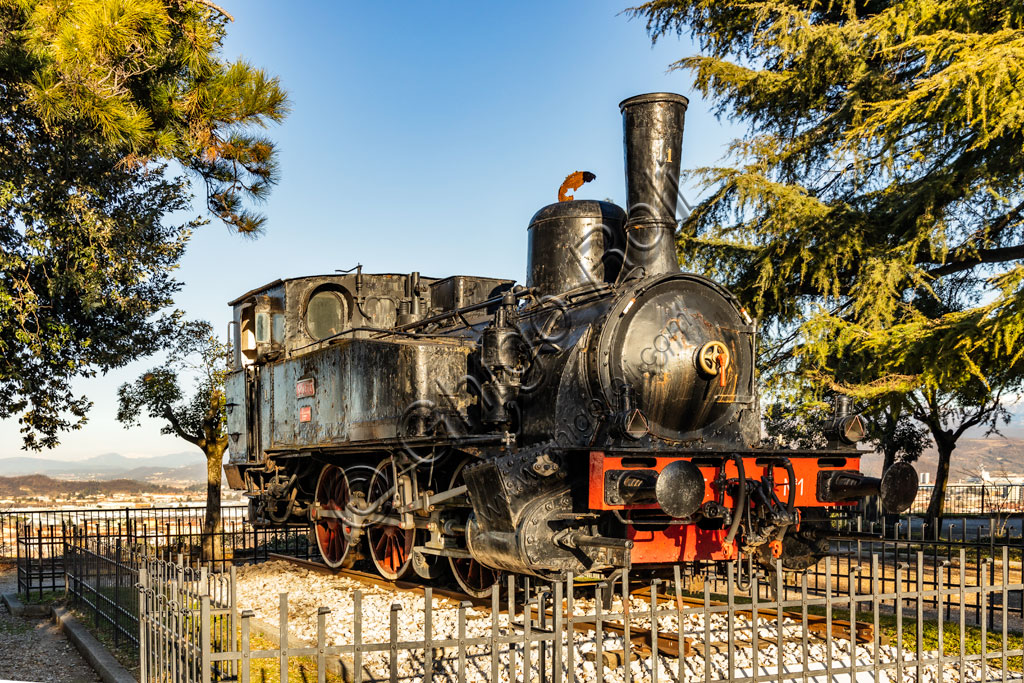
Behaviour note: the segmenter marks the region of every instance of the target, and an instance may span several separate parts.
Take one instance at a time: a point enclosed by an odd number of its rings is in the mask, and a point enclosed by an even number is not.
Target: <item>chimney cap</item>
[[[619,103],[620,110],[624,110],[627,107],[635,105],[646,104],[656,102],[673,102],[681,104],[686,108],[688,105],[688,98],[675,93],[657,92],[637,95],[626,99]]]

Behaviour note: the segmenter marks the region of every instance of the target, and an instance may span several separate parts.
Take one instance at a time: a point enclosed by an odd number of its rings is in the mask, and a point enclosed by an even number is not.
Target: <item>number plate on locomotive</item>
[[[296,398],[312,397],[315,393],[315,380],[311,378],[299,380],[296,384]]]

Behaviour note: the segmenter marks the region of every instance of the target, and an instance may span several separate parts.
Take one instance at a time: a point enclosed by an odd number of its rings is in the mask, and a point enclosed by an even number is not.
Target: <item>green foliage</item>
[[[157,158],[176,160],[205,180],[209,210],[245,234],[258,231],[266,219],[243,206],[244,200],[263,200],[278,177],[274,144],[258,132],[271,122],[280,122],[287,113],[287,98],[277,79],[243,61],[227,62],[220,56],[226,18],[207,4],[190,0],[0,0],[0,63],[5,83],[23,93],[27,107],[49,132],[70,129],[101,144],[126,165]]]
[[[703,50],[674,64],[693,73],[698,91],[714,100],[717,112],[749,123],[750,134],[731,145],[731,167],[699,169],[697,176],[711,192],[685,222],[678,241],[685,266],[725,277],[763,321],[773,362],[766,369],[780,397],[838,391],[868,402],[888,402],[914,391],[924,404],[930,392],[977,401],[1020,387],[1024,344],[1024,128],[1024,10],[1012,4],[950,0],[863,3],[786,1],[653,0],[631,11],[645,19],[654,39],[673,32],[690,32]],[[983,421],[993,425],[993,413],[985,411]]]
[[[875,406],[873,410],[869,410],[870,417],[868,441],[884,454],[883,471],[896,461],[901,461],[911,463],[917,461],[926,448],[932,445],[928,428],[913,420],[898,402],[890,405]]]
[[[90,402],[70,389],[72,380],[121,366],[158,349],[175,320],[164,313],[180,285],[172,277],[192,230],[206,222],[200,219],[169,225],[172,214],[190,209],[191,195],[186,177],[174,177],[166,165],[173,163],[201,179],[210,211],[245,234],[257,233],[265,220],[245,205],[263,198],[276,180],[275,146],[259,133],[266,124],[280,120],[286,114],[287,100],[277,80],[243,62],[229,63],[220,56],[226,18],[201,0],[0,0],[0,419],[19,416],[27,448],[55,447],[60,431],[83,425]]]
[[[117,419],[125,425],[136,425],[140,416],[145,414],[162,422],[161,433],[175,435],[199,447],[208,458],[216,458],[218,467],[227,444],[224,384],[227,373],[228,348],[217,339],[210,324],[204,321],[188,321],[180,324],[173,336],[174,344],[165,363],[146,372],[133,382],[123,384],[118,391],[119,405]],[[189,395],[182,388],[181,381],[191,379],[194,386]]]
[[[822,448],[826,446],[825,428],[831,415],[831,410],[818,406],[811,406],[804,410],[797,410],[783,403],[777,402],[764,406],[762,418],[765,437],[763,446],[771,448],[784,448],[807,449]]]
[[[18,117],[7,116],[0,110],[0,276],[0,418],[19,415],[27,448],[53,447],[60,431],[82,425],[89,402],[72,391],[70,380],[119,366],[140,355],[156,350],[171,321],[159,312],[172,304],[179,285],[171,275],[198,220],[179,225],[164,224],[168,214],[188,208],[188,194],[180,179],[166,177],[162,167],[124,168],[88,149],[68,150],[32,128],[19,128]],[[65,164],[89,169],[89,173],[55,183],[51,173]],[[7,100],[0,86],[0,108]]]

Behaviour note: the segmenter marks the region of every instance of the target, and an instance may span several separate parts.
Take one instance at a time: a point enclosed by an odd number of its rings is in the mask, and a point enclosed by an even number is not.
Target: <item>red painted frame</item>
[[[637,528],[627,524],[627,537],[634,542],[631,559],[633,564],[669,563],[698,560],[729,560],[736,555],[736,542],[729,548],[724,546],[727,530],[703,530],[692,524],[678,524],[660,530]],[[645,510],[658,509],[657,504],[613,505],[605,502],[604,489],[605,473],[610,470],[651,469],[659,472],[670,463],[677,460],[700,460],[701,456],[608,455],[600,451],[591,451],[589,466],[589,508],[595,510]],[[798,508],[847,506],[853,503],[832,503],[819,501],[816,496],[817,476],[819,471],[859,469],[861,453],[853,451],[849,454],[821,456],[833,461],[823,467],[818,457],[790,457],[797,485],[795,504]],[[743,455],[744,474],[748,478],[763,478],[770,465],[757,463],[758,459],[771,457],[771,453]],[[698,465],[705,479],[705,502],[719,499],[713,483],[719,472],[719,467]],[[776,495],[784,502],[788,499],[789,477],[785,468],[776,465],[773,471]],[[735,462],[730,459],[726,464],[726,478],[738,478]],[[724,505],[731,508],[736,502],[726,492],[723,497]],[[641,460],[654,460],[654,465],[640,464]],[[836,463],[835,458],[846,458],[844,463]],[[623,465],[624,460],[633,462]]]

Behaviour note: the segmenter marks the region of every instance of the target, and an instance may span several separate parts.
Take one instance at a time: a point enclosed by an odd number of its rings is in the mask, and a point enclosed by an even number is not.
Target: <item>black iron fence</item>
[[[138,650],[138,602],[137,598],[138,570],[144,561],[136,547],[124,544],[121,538],[73,536],[65,545],[64,552],[65,584],[69,605],[83,614],[94,631],[109,633],[115,646]]]
[[[914,580],[926,589],[935,590],[940,584],[992,585],[1005,576],[1005,582],[1024,583],[1024,568],[1021,563],[1024,552],[1024,536],[1019,527],[1006,526],[1005,520],[970,518],[949,519],[929,530],[923,518],[907,516],[888,522],[867,523],[861,520],[840,529],[832,542],[833,560],[843,574],[859,572],[856,589],[864,590],[869,562],[879,563],[877,578],[885,590],[898,590],[909,585],[899,586],[899,569],[913,567]],[[977,622],[987,615],[990,622],[997,610],[994,604],[983,605],[979,595],[972,595],[965,604]],[[1020,621],[1024,617],[1024,606],[1018,594],[998,607]],[[940,609],[948,618],[954,606],[941,603],[937,594],[925,601],[930,609]],[[810,572],[815,590],[823,590],[823,577],[813,567]]]
[[[16,558],[16,529],[14,521],[15,519],[9,511],[0,510],[0,561],[9,560]]]
[[[969,585],[978,585],[983,581],[993,584],[1004,570],[1010,583],[1024,583],[1024,535],[1020,524],[1008,524],[1005,518],[962,517],[949,519],[929,529],[923,518],[914,516],[897,516],[870,523],[864,517],[837,513],[832,521],[834,531],[829,544],[829,569],[823,561],[812,564],[800,573],[785,571],[784,587],[791,591],[798,581],[806,580],[810,592],[815,595],[845,594],[852,590],[870,592],[870,580],[876,580],[884,591],[911,590],[919,580],[924,588],[934,590],[940,583],[950,585],[962,581]],[[716,592],[724,591],[724,585],[714,583],[718,563],[695,562],[683,566],[684,578],[698,584],[707,578]],[[753,557],[747,557],[736,566],[736,577],[743,586],[758,564]],[[1019,596],[1013,596],[1005,608],[1016,619],[1024,620],[1024,606]],[[925,600],[929,609],[941,609],[948,617],[953,606],[936,603],[937,596],[933,595]],[[974,622],[981,620],[983,607],[976,597],[970,598]],[[996,612],[997,606],[990,603],[987,608],[990,617]],[[912,576],[906,571],[913,566]]]
[[[48,592],[64,590],[66,569],[65,548],[77,539],[102,539],[108,544],[120,543],[121,547],[145,550],[151,554],[171,558],[181,554],[188,563],[200,562],[204,540],[209,544],[209,556],[216,558],[212,567],[219,571],[233,564],[264,561],[270,553],[281,553],[307,558],[311,550],[306,526],[279,529],[252,526],[247,520],[245,505],[222,508],[222,527],[209,537],[203,531],[205,512],[204,508],[140,508],[61,510],[44,510],[19,513],[15,520],[15,553],[18,571],[18,592],[26,597],[41,596]]]

